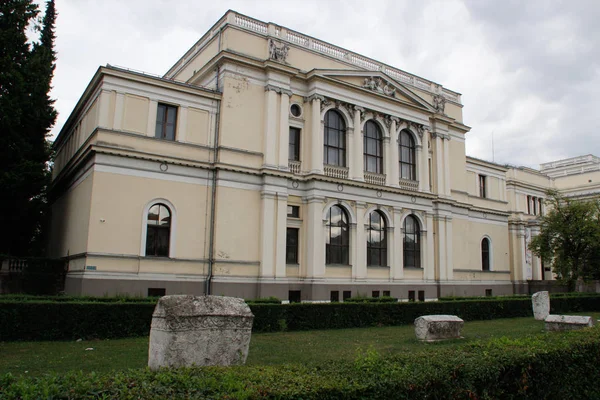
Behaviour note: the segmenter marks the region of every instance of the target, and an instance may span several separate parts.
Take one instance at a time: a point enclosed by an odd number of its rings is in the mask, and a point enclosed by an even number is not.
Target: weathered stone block
[[[534,316],[535,320],[544,320],[549,315],[550,311],[550,300],[548,291],[542,291],[532,294],[532,304]]]
[[[241,299],[229,297],[211,296],[171,295],[162,297],[158,302],[154,311],[151,325],[148,364],[150,368],[171,367],[219,365],[223,366],[244,364],[248,354],[252,325],[254,317],[246,303]]]
[[[546,331],[562,331],[577,330],[585,328],[594,326],[594,320],[589,316],[577,316],[555,315],[548,315],[545,319],[545,327]]]
[[[425,341],[432,341],[461,338],[460,331],[464,325],[464,321],[459,317],[452,315],[431,315],[417,318],[414,323],[415,325],[415,332],[417,339]]]

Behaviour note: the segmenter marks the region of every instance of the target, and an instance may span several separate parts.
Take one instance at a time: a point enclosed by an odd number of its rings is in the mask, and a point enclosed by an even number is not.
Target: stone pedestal
[[[550,311],[550,300],[548,291],[540,291],[532,295],[532,304],[534,316],[535,320],[543,320],[549,315]]]
[[[431,315],[417,318],[414,323],[415,325],[415,333],[418,340],[427,341],[434,341],[452,339],[457,339],[461,338],[460,331],[464,325],[464,321],[459,317],[451,315]]]
[[[152,369],[163,367],[205,366],[214,365],[226,366],[244,364],[248,354],[252,325],[254,317],[248,306],[242,299],[218,296],[173,295],[163,297],[158,301],[153,315],[150,334],[148,366]]]
[[[577,330],[585,328],[594,326],[594,320],[589,316],[576,316],[554,315],[548,315],[545,319],[545,327],[546,331],[562,331]]]

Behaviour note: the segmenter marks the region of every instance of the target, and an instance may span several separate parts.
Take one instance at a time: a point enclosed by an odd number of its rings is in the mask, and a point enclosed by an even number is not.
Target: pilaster
[[[436,161],[435,165],[436,171],[435,170],[436,186],[436,190],[438,195],[444,195],[446,191],[445,192],[444,179],[444,174],[443,167],[444,169],[443,158],[443,145],[441,136],[438,133],[435,137],[435,157]]]
[[[279,149],[279,169],[285,170],[289,170],[288,162],[289,154],[289,108],[291,92],[286,92],[282,91],[280,98],[280,116],[278,141]]]
[[[265,89],[265,105],[263,150],[264,156],[263,163],[263,167],[270,168],[276,168],[276,157],[277,153],[276,149],[277,139],[277,94],[275,90],[271,90],[271,87],[267,86]]]
[[[275,235],[276,229],[275,220],[276,198],[276,194],[272,192],[262,191],[261,194],[261,248],[260,271],[260,278],[273,278],[275,275],[274,265],[275,245]]]
[[[306,223],[304,231],[305,255],[302,262],[305,264],[306,278],[323,277],[325,270],[325,244],[323,239],[324,227],[322,215],[323,209],[323,198],[315,196],[307,199],[307,204]]]
[[[422,146],[421,151],[420,158],[417,158],[419,165],[419,171],[420,169],[419,178],[419,186],[421,191],[426,192],[430,192],[429,171],[429,144],[428,131],[425,129],[425,133],[422,138]]]
[[[354,158],[354,169],[355,173],[352,179],[364,181],[363,141],[363,137],[361,125],[361,115],[364,111],[364,109],[360,107],[354,107],[354,150],[354,154],[349,155]]]
[[[444,152],[444,186],[445,190],[444,192],[446,196],[451,197],[451,191],[450,156],[450,150],[449,146],[450,138],[449,134],[442,139]]]
[[[156,133],[156,125],[158,102],[155,100],[150,100],[149,103],[148,113],[147,128],[146,135],[150,137],[155,137]]]
[[[122,126],[124,109],[124,94],[122,93],[117,92],[116,96],[115,107],[114,117],[114,121],[113,125],[115,130],[122,130]],[[156,120],[153,122],[156,123]]]
[[[100,127],[111,128],[111,121],[109,121],[109,116],[110,94],[111,92],[106,90],[102,90],[98,97],[99,104],[98,121],[97,125]]]
[[[427,213],[426,220],[427,225],[426,246],[426,257],[427,263],[431,272],[428,274],[423,274],[426,276],[433,276],[435,279],[435,258],[434,254],[435,248],[434,223],[433,215]]]
[[[276,197],[277,206],[276,227],[277,227],[276,234],[276,253],[275,276],[277,278],[281,278],[286,276],[286,250],[287,228],[287,203],[288,195],[283,193],[278,193]]]
[[[177,121],[176,132],[175,136],[176,140],[182,142],[186,142],[187,125],[188,115],[188,107],[184,106],[180,106],[177,113]]]
[[[401,224],[402,210],[400,207],[394,207],[393,215],[394,221],[394,232],[393,241],[389,241],[394,249],[394,257],[393,261],[390,265],[390,277],[395,280],[400,280],[404,278],[403,259],[403,228]]]
[[[383,143],[384,167],[383,173],[386,174],[386,185],[392,185],[393,183],[391,173],[392,168],[391,162],[392,164],[391,154],[390,135],[383,137]],[[398,163],[395,167],[398,168]],[[395,182],[398,184],[398,181]]]
[[[320,96],[311,96],[310,100],[311,102],[311,147],[310,168],[310,172],[318,174],[322,173],[323,169],[323,132],[321,128],[321,121],[320,112],[322,97]]]
[[[446,241],[446,280],[453,280],[453,245],[452,222],[452,217],[445,217]]]
[[[353,262],[352,275],[355,280],[366,280],[367,274],[366,235],[365,223],[366,221],[365,217],[366,205],[365,203],[357,202],[356,207],[356,224],[354,224],[356,233],[351,239],[353,243],[354,253],[355,256]]]
[[[390,161],[386,161],[388,166],[386,171],[387,177],[387,184],[391,186],[397,187],[399,184],[399,147],[397,130],[398,120],[397,118],[391,118],[391,129],[390,127],[391,144],[390,142],[391,150],[389,160]]]

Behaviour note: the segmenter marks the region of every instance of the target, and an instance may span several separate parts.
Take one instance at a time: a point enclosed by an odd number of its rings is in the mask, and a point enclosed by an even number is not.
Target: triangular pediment
[[[375,94],[400,101],[430,111],[435,111],[434,107],[408,87],[380,71],[323,70],[313,70],[314,75],[328,78],[350,86],[371,92]]]

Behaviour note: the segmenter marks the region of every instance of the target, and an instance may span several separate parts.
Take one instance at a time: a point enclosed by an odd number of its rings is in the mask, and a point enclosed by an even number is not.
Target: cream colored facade
[[[503,166],[465,156],[465,134],[471,129],[462,122],[461,94],[430,81],[272,23],[264,23],[229,10],[162,78],[110,66],[99,68],[55,142],[51,256],[69,259],[68,292],[82,294],[212,293],[248,298],[273,296],[325,301],[349,295],[391,295],[405,300],[412,296],[430,299],[451,295],[507,294],[526,291],[527,279],[552,279],[526,250],[526,241],[537,232],[536,217],[527,208],[528,198],[543,199],[546,188],[557,188],[574,195],[595,190],[599,171],[556,177],[538,171]],[[170,211],[168,256],[147,256],[149,209],[159,203]],[[328,263],[329,210],[343,209],[348,221],[347,263]],[[326,117],[332,111],[343,120],[344,157],[339,166],[324,163]],[[376,212],[385,220],[384,261],[368,266],[367,244],[370,214]],[[367,124],[381,134],[381,170],[373,172],[364,163]],[[418,266],[405,266],[406,218],[418,222]],[[159,107],[176,109],[175,140],[156,138]],[[403,157],[398,140],[404,131],[412,139],[412,177],[406,178],[398,165]],[[288,228],[298,230],[297,256],[291,264],[286,244]],[[298,161],[290,153],[290,128],[299,129]],[[482,241],[490,243],[488,268],[483,268]],[[291,205],[299,214],[290,214]]]

